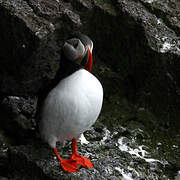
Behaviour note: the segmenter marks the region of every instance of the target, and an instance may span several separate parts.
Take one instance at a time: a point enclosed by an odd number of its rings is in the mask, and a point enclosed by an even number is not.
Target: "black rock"
[[[0,105],[0,174],[0,178],[17,179],[118,179],[128,175],[134,179],[145,179],[149,177],[153,179],[173,179],[179,167],[179,135],[180,97],[180,43],[179,39],[180,31],[180,5],[178,0],[167,1],[129,0],[100,1],[96,0],[66,0],[62,1],[54,0],[2,0],[0,4]],[[96,166],[92,169],[81,168],[78,173],[69,174],[62,172],[57,161],[50,150],[36,135],[36,121],[41,103],[49,91],[60,79],[67,69],[61,55],[61,49],[64,41],[70,36],[81,31],[90,36],[94,43],[94,67],[93,71],[103,84],[104,92],[104,104],[99,121],[91,130],[86,132],[87,138],[91,143],[86,146],[79,146],[80,152],[90,157]],[[149,155],[145,158],[154,158],[158,161],[148,163],[142,156],[144,146]],[[69,152],[70,145],[62,149]],[[135,151],[139,151],[139,155],[130,154]]]

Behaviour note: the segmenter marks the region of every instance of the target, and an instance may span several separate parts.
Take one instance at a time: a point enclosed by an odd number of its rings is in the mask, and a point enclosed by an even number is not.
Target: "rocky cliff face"
[[[176,0],[167,1],[145,0],[116,0],[112,1],[94,0],[66,0],[62,1],[54,0],[0,0],[0,7],[0,116],[0,176],[9,179],[103,179],[119,179],[123,178],[140,179],[173,179],[180,168],[179,159],[179,130],[180,124],[179,120],[180,112],[180,39],[180,2]],[[85,133],[91,144],[81,147],[81,152],[91,157],[95,165],[95,169],[87,170],[82,168],[79,173],[66,175],[61,171],[49,148],[43,144],[36,134],[36,117],[40,103],[65,71],[62,67],[61,50],[64,41],[75,32],[82,32],[90,36],[94,42],[94,67],[93,72],[102,82],[105,94],[103,110],[98,122],[92,130]],[[68,145],[63,148],[67,152]]]

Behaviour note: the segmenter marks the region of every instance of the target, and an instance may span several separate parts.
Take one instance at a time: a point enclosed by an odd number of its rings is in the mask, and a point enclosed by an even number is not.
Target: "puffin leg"
[[[84,167],[90,168],[94,167],[92,163],[87,158],[82,156],[78,154],[77,149],[77,141],[78,140],[74,139],[72,141],[72,152],[73,152],[70,158],[75,161],[79,164],[83,166]]]
[[[58,151],[56,147],[53,149],[55,154],[56,154],[57,158],[60,163],[61,166],[64,171],[69,172],[77,172],[78,170],[78,163],[77,162],[72,160],[73,159],[65,159],[65,160],[61,158],[59,154],[58,155]]]

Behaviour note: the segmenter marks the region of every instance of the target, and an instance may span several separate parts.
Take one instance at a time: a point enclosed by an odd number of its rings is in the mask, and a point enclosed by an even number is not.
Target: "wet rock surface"
[[[179,71],[180,65],[180,43],[179,39],[180,25],[180,4],[178,0],[166,1],[144,0],[117,0],[113,1],[93,0],[66,0],[62,1],[54,0],[1,0],[0,5],[0,114],[0,180],[9,179],[93,179],[171,179],[178,179],[180,175],[180,134],[179,128],[180,124],[179,118],[180,112],[180,75]],[[86,132],[85,136],[90,144],[78,144],[79,152],[91,159],[95,167],[91,169],[82,168],[76,173],[69,174],[62,171],[51,149],[39,139],[36,125],[41,102],[47,93],[59,79],[66,69],[62,67],[61,48],[63,43],[72,33],[82,32],[90,36],[94,42],[94,67],[93,72],[101,81],[104,88],[104,103],[101,115],[94,127]],[[59,151],[63,158],[69,158],[71,145],[68,141],[64,146],[58,145]]]
[[[79,172],[70,174],[71,173],[64,173],[61,169],[57,160],[52,152],[49,147],[43,146],[38,144],[40,142],[34,141],[25,146],[26,145],[15,146],[11,146],[8,150],[9,162],[8,160],[10,174],[9,175],[9,179],[15,179],[23,177],[26,179],[92,179],[154,179],[168,179],[167,173],[168,175],[167,169],[171,167],[168,161],[162,155],[160,159],[156,159],[155,154],[156,152],[152,153],[150,148],[144,144],[137,143],[137,141],[144,139],[140,136],[145,132],[140,129],[135,129],[132,131],[121,126],[119,126],[110,131],[105,127],[100,130],[97,128],[93,128],[85,133],[86,138],[91,142],[87,145],[79,145],[79,149],[80,153],[90,158],[93,163],[95,167],[90,169],[80,168]],[[68,142],[64,147],[58,146],[60,153],[64,158],[68,158],[68,155],[70,155],[70,145]],[[156,149],[152,151],[158,151],[158,147],[161,149],[162,144],[156,144]],[[148,139],[151,137],[145,137]],[[177,146],[176,149],[177,152]]]

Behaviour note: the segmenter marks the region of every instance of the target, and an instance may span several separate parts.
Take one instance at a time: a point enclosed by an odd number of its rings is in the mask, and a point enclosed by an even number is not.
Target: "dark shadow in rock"
[[[8,104],[12,106],[9,107],[5,106],[1,100],[0,107],[0,126],[3,131],[4,131],[4,135],[8,138],[9,142],[9,144],[13,145],[28,144],[29,141],[36,138],[36,133],[34,129],[30,127],[32,127],[32,125],[29,119],[24,116],[19,112],[16,114],[17,113],[12,111],[13,107],[15,112],[16,111],[21,110],[16,107],[18,106],[15,106],[15,109],[12,104]]]

